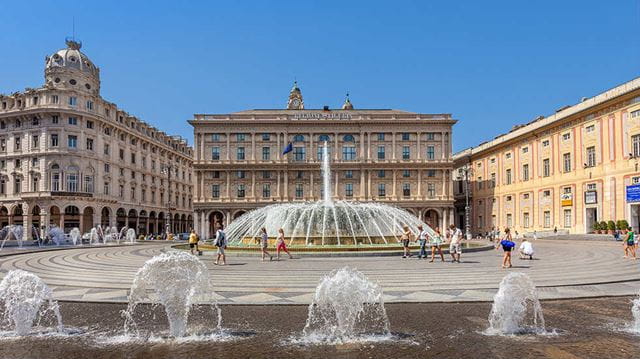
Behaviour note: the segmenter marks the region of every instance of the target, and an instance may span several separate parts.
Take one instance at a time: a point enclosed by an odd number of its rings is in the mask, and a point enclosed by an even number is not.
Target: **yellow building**
[[[510,132],[454,155],[455,177],[454,191],[463,207],[464,184],[465,167],[469,168],[471,219],[471,231],[475,234],[484,234],[494,227],[510,227],[520,232],[541,232],[557,230],[562,233],[590,233],[594,222],[626,219],[636,231],[640,223],[640,173],[638,167],[640,156],[640,77],[590,98],[583,98],[579,104],[563,107],[550,116],[541,116],[524,125],[515,126]],[[464,208],[456,210],[456,222],[464,229]]]

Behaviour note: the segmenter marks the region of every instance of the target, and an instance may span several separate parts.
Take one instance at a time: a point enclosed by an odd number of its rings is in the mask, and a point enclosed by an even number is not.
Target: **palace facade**
[[[196,229],[207,238],[211,236],[216,223],[227,225],[234,219],[246,212],[259,207],[280,202],[301,201],[316,201],[322,198],[322,184],[321,165],[325,142],[330,156],[332,196],[336,200],[375,201],[391,203],[405,209],[434,226],[445,226],[453,221],[453,197],[451,189],[451,176],[453,165],[451,150],[451,130],[455,120],[448,114],[423,114],[387,109],[356,109],[347,97],[341,109],[305,109],[301,90],[294,84],[286,109],[250,110],[227,114],[196,114],[189,123],[194,127],[195,154],[194,161],[194,178],[195,190],[194,205]],[[282,154],[290,143],[292,152]]]
[[[543,232],[590,233],[596,221],[627,220],[635,230],[640,230],[640,172],[638,166],[640,159],[640,77],[590,98],[583,98],[580,103],[561,108],[548,117],[541,116],[524,125],[516,126],[508,133],[454,155],[455,166],[454,183],[456,195],[456,223],[464,229],[465,173],[468,173],[471,202],[471,229],[474,234],[487,233],[494,227],[511,227],[521,232]]]
[[[0,226],[14,224],[39,227],[45,231],[49,225],[60,226],[67,231],[76,226],[85,234],[96,224],[135,228],[137,233],[164,233],[166,224],[170,223],[174,232],[187,231],[192,225],[192,150],[182,138],[171,136],[129,114],[100,96],[100,71],[81,50],[81,42],[67,40],[67,47],[45,58],[45,84],[41,87],[0,96]],[[25,230],[25,239],[30,239],[33,231]]]

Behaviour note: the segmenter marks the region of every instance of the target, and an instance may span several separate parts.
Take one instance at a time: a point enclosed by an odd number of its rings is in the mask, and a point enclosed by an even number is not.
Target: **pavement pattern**
[[[640,287],[640,262],[622,258],[621,242],[541,239],[534,242],[536,253],[535,260],[521,260],[514,254],[512,269],[501,269],[502,251],[493,250],[463,254],[461,263],[452,263],[447,255],[445,264],[437,260],[433,263],[423,259],[394,257],[306,257],[288,259],[286,255],[278,262],[262,262],[259,257],[235,256],[229,253],[227,266],[213,265],[213,254],[209,252],[200,258],[207,266],[216,291],[213,297],[223,304],[310,304],[319,281],[333,269],[350,266],[362,271],[368,278],[379,283],[385,294],[385,302],[450,302],[491,301],[502,279],[508,272],[515,271],[527,273],[538,287],[540,299],[560,299],[631,295],[636,295]],[[35,273],[49,285],[58,301],[125,302],[136,271],[150,258],[164,251],[173,250],[167,243],[154,243],[123,246],[90,247],[23,253],[15,252],[0,258],[0,276],[13,269],[21,269]]]

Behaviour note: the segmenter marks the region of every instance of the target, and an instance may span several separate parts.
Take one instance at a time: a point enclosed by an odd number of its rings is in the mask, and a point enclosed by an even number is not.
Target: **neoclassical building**
[[[453,197],[451,187],[451,174],[453,167],[451,152],[451,130],[455,120],[448,114],[423,114],[387,109],[355,109],[348,97],[340,109],[305,109],[302,94],[298,86],[294,85],[285,109],[256,109],[227,114],[196,114],[189,123],[194,127],[195,155],[194,159],[195,187],[194,208],[196,229],[209,238],[212,234],[215,223],[229,224],[232,220],[252,209],[279,202],[302,201],[315,201],[322,198],[321,167],[324,143],[328,144],[332,175],[332,194],[334,199],[387,202],[404,208],[433,226],[445,226],[453,221]],[[282,152],[290,143],[292,151],[286,155]]]
[[[511,227],[521,232],[549,232],[555,230],[572,233],[590,233],[596,221],[627,220],[636,231],[640,230],[640,77],[589,98],[583,98],[579,103],[562,107],[549,116],[540,116],[528,123],[516,126],[508,133],[454,155],[455,166],[454,185],[457,195],[457,222],[464,228],[464,169],[470,169],[471,219],[473,233],[485,233],[495,227]]]
[[[192,226],[192,150],[182,138],[169,135],[129,114],[100,96],[100,71],[81,50],[81,42],[66,40],[67,47],[45,58],[45,84],[38,88],[28,88],[23,91],[0,96],[0,226],[11,224],[35,225],[44,229],[52,224],[67,230],[77,226],[84,233],[97,224],[135,228],[138,233],[164,232],[166,223],[170,223],[174,232],[185,231]],[[26,230],[25,238],[31,238],[32,231]]]

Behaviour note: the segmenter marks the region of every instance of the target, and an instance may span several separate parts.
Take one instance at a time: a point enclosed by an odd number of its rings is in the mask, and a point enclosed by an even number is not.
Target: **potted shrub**
[[[600,228],[600,232],[598,232],[602,234],[606,233],[608,226],[606,221],[601,221],[599,227]]]
[[[613,234],[616,228],[616,225],[614,221],[613,220],[609,220],[607,223],[607,226],[608,234]]]
[[[598,222],[594,222],[592,225],[592,228],[593,232],[591,233],[599,233],[599,224]]]
[[[626,233],[627,235],[629,228],[629,222],[628,224],[627,220],[624,219],[619,221],[622,223],[620,225],[621,229],[625,235]]]

